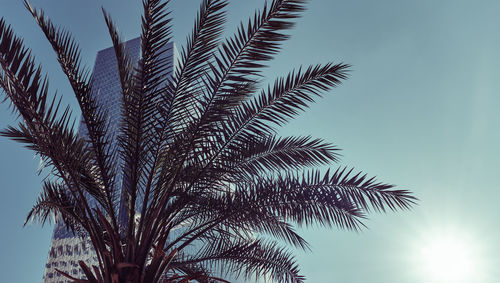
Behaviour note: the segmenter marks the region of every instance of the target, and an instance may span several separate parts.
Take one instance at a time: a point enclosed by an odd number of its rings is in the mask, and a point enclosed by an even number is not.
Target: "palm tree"
[[[304,278],[289,248],[308,249],[308,244],[295,230],[296,226],[317,225],[355,230],[361,229],[367,212],[410,208],[417,200],[411,193],[341,167],[323,173],[313,167],[328,165],[339,160],[338,149],[328,142],[307,136],[281,137],[276,134],[277,128],[292,119],[323,93],[336,86],[347,77],[349,65],[328,63],[295,70],[260,90],[261,68],[277,53],[288,36],[286,32],[305,9],[305,0],[274,0],[239,27],[235,35],[225,40],[221,39],[227,0],[203,0],[192,32],[180,53],[180,62],[170,77],[165,75],[168,65],[163,52],[170,39],[170,20],[166,1],[143,0],[141,61],[135,66],[128,56],[109,13],[103,12],[114,45],[122,91],[122,119],[118,149],[111,146],[108,118],[92,96],[89,72],[80,66],[79,49],[69,32],[56,27],[41,11],[24,2],[52,46],[76,96],[89,137],[79,137],[74,131],[72,115],[68,107],[62,109],[59,98],[48,93],[48,78],[43,75],[31,52],[4,21],[0,19],[0,85],[15,112],[22,118],[19,124],[3,130],[2,135],[22,143],[41,157],[45,168],[51,169],[43,184],[43,191],[27,218],[45,223],[54,214],[72,231],[90,239],[98,259],[98,266],[91,267],[80,261],[86,280],[65,276],[77,282],[187,282],[192,279],[201,282],[225,281],[217,270],[221,269],[243,277],[268,277],[280,282],[302,282]],[[120,199],[126,203],[126,221],[119,221],[118,206]],[[125,186],[118,189],[116,177],[120,169],[123,173]],[[195,252],[187,252],[185,248],[194,244]]]

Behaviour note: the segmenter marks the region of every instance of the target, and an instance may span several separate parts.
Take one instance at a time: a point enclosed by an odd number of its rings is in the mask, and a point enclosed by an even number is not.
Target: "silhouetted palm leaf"
[[[95,160],[96,164],[99,169],[98,175],[101,179],[106,195],[105,204],[109,210],[114,209],[117,196],[114,191],[114,178],[117,168],[113,167],[116,158],[111,147],[111,141],[108,132],[108,124],[105,112],[99,108],[97,101],[92,97],[89,70],[80,68],[80,51],[76,43],[68,31],[56,28],[49,19],[47,19],[42,11],[36,11],[26,0],[24,4],[31,13],[37,22],[55,51],[62,69],[71,85],[80,107],[83,119],[85,123],[92,149],[95,155]],[[118,227],[116,219],[113,219],[113,226]]]

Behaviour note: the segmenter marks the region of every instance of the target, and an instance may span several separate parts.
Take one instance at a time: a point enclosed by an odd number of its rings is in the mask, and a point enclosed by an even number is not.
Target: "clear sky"
[[[292,37],[265,73],[269,80],[299,66],[332,61],[353,64],[351,76],[343,85],[327,94],[297,119],[283,129],[283,135],[311,135],[324,138],[342,148],[343,159],[341,164],[375,175],[381,180],[413,191],[421,199],[419,206],[408,212],[371,215],[366,223],[369,228],[359,233],[310,227],[304,234],[312,245],[312,253],[297,252],[299,262],[309,282],[387,283],[468,282],[500,283],[500,228],[498,223],[500,191],[499,171],[500,119],[500,1],[420,0],[381,0],[377,1],[317,0],[310,1],[308,10],[291,33]],[[40,177],[34,174],[39,162],[31,153],[12,141],[0,138],[0,183],[2,192],[0,200],[0,269],[2,282],[40,282],[48,250],[52,227],[33,224],[22,229],[23,220],[40,191]],[[113,15],[124,37],[130,39],[139,35],[140,1],[124,0],[40,0],[32,2],[36,7],[43,8],[54,21],[71,30],[80,43],[84,63],[92,67],[97,51],[111,45],[100,9],[101,4]],[[65,102],[77,107],[48,43],[20,1],[0,0],[0,14],[30,46],[50,77],[52,89],[65,95]],[[174,0],[171,5],[174,19],[174,41],[181,46],[191,28],[199,0]],[[229,7],[228,33],[233,32],[240,20],[246,20],[264,0],[233,0]],[[0,129],[15,121],[5,103],[0,108]],[[437,274],[436,266],[442,271],[449,268],[463,272],[457,276]],[[434,261],[443,258],[452,266],[442,266]]]

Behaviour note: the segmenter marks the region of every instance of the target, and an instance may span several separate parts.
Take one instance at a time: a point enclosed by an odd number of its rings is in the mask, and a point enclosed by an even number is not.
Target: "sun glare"
[[[441,238],[427,244],[422,250],[422,255],[425,261],[425,268],[434,279],[440,280],[451,281],[455,282],[455,281],[471,277],[473,273],[473,267],[474,263],[470,248],[467,244],[453,238]]]
[[[454,283],[465,282],[474,282],[474,278],[478,278],[480,271],[479,263],[480,257],[476,246],[476,242],[471,239],[459,234],[452,235],[436,235],[427,239],[421,243],[418,254],[418,262],[420,271],[426,282]]]

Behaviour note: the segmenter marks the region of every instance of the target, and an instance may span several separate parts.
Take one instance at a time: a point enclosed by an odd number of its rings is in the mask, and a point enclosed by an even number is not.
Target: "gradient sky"
[[[310,135],[323,138],[343,148],[341,165],[356,168],[389,183],[414,191],[421,201],[412,211],[372,215],[366,223],[369,228],[359,233],[313,227],[303,232],[313,249],[311,253],[297,252],[299,263],[309,282],[327,282],[422,283],[434,280],[422,267],[426,260],[418,257],[419,251],[445,236],[462,240],[474,249],[474,256],[468,257],[468,266],[474,266],[474,280],[461,282],[500,282],[500,242],[499,216],[500,182],[498,178],[500,159],[498,148],[500,144],[500,94],[500,1],[421,0],[417,1],[395,0],[365,1],[330,0],[310,1],[308,10],[293,31],[291,39],[265,72],[269,80],[300,66],[332,61],[353,64],[351,75],[345,83],[327,94],[298,118],[283,128],[282,135]],[[2,193],[0,200],[0,270],[1,282],[41,282],[53,227],[34,224],[23,227],[24,218],[39,194],[41,177],[35,174],[39,161],[19,144],[0,137],[0,181]],[[32,1],[36,7],[43,8],[53,21],[71,30],[80,43],[84,63],[92,68],[97,51],[111,45],[100,9],[103,5],[113,16],[125,38],[130,39],[140,34],[140,7],[136,1],[58,0]],[[20,1],[0,0],[0,13],[32,49],[50,77],[53,90],[65,95],[64,101],[71,104],[78,116],[76,104],[48,43]],[[191,28],[199,0],[173,0],[174,42],[181,46]],[[235,0],[230,3],[227,29],[229,35],[241,20],[246,20],[264,1]],[[0,105],[0,129],[15,121],[6,104]]]

